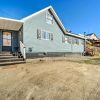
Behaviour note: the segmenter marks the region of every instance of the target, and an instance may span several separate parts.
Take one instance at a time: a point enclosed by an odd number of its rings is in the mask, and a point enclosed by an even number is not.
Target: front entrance
[[[12,36],[11,32],[3,32],[3,33],[2,37],[3,35],[2,40],[3,40],[2,51],[12,51]]]

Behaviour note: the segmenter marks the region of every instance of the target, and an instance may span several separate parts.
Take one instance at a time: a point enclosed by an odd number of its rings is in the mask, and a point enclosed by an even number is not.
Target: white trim
[[[46,32],[47,33],[52,34],[54,33],[43,29],[41,29],[41,40],[46,40],[51,41],[51,39],[46,39],[42,38],[42,32]]]
[[[24,22],[25,21],[39,14],[40,14],[45,11],[51,8],[51,6],[47,7],[46,8],[39,11],[26,17],[20,20]]]
[[[0,20],[7,20],[12,21],[19,22],[23,23],[23,21],[14,19],[8,18],[0,17]]]

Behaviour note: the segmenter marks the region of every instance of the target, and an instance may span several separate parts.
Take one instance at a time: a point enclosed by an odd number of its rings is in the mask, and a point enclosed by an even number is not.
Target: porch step
[[[8,58],[4,59],[0,59],[0,62],[4,62],[15,61],[23,61],[23,58],[14,58],[6,59]]]
[[[10,53],[6,52],[8,53],[4,52],[2,53],[0,53],[0,66],[6,65],[10,65],[17,64],[25,63],[26,62],[22,59],[24,58],[18,58],[18,56],[13,56],[13,54],[12,54],[9,52]]]
[[[14,58],[19,58],[16,56],[0,56],[0,59],[9,59],[7,58],[11,59]]]
[[[12,56],[12,54],[1,54],[0,52],[0,56]]]
[[[24,61],[12,61],[14,62],[10,61],[8,62],[0,62],[0,66],[13,65],[18,64],[22,64],[26,62]]]

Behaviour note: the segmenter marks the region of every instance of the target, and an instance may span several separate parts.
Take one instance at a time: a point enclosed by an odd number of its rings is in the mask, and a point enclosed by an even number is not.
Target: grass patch
[[[91,59],[86,59],[80,60],[82,59],[78,60],[70,60],[68,61],[74,62],[87,64],[98,65],[100,65],[100,58],[89,58]]]
[[[96,65],[100,65],[100,58],[95,58],[91,59],[84,61],[86,64],[91,64]]]

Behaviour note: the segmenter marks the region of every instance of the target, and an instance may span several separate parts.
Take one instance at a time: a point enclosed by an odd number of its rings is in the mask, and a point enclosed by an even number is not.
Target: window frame
[[[68,43],[71,44],[72,42],[72,37],[68,36],[61,36],[63,37],[62,40],[64,43]]]
[[[79,38],[73,37],[72,40],[72,44],[80,45],[79,44]]]
[[[52,25],[53,25],[54,21],[53,15],[52,15],[48,12],[46,12],[46,23]],[[49,16],[49,17],[48,18],[48,16]],[[52,22],[49,22],[50,21]]]
[[[52,41],[53,39],[53,32],[51,32],[44,30],[41,29],[41,40],[48,40]]]

